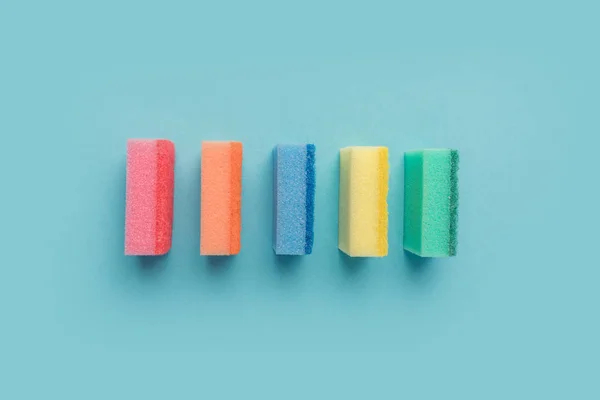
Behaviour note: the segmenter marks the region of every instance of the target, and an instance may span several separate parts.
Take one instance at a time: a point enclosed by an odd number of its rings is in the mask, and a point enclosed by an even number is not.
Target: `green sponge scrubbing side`
[[[423,257],[444,257],[456,255],[457,239],[458,195],[458,151],[447,149],[425,149],[405,153],[405,198],[404,221],[404,249]]]

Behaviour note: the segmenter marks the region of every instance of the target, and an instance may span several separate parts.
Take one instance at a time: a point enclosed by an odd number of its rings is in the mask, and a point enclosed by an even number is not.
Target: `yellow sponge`
[[[388,252],[388,215],[387,202],[389,167],[388,160],[388,149],[384,147],[360,147],[356,146],[341,149],[340,156],[339,226],[338,248],[351,257],[379,257],[386,256]]]

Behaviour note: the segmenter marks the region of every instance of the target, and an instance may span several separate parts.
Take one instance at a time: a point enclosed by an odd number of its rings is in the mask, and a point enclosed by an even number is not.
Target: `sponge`
[[[201,175],[201,215],[200,254],[205,255],[231,255],[239,253],[241,246],[241,223],[242,155],[243,151],[241,142],[202,142]]]
[[[175,151],[174,144],[168,140],[132,139],[127,141],[126,203],[125,232],[125,255],[164,255],[170,250],[172,241],[173,197],[174,185],[174,173]]]
[[[281,255],[303,255],[312,253],[314,234],[313,228],[314,222],[315,176],[315,147],[312,143],[304,145],[278,145],[274,150],[274,243],[273,247],[276,254]]]
[[[386,256],[388,252],[388,215],[387,202],[389,167],[388,160],[388,149],[384,147],[348,147],[340,150],[340,181],[339,204],[339,233],[338,246],[340,250],[352,257],[379,257]]]
[[[458,151],[449,149],[424,149],[405,153],[405,191],[404,226],[404,248],[409,251],[422,257],[447,257],[456,255],[457,239],[458,197],[458,178],[457,174],[459,159]]]

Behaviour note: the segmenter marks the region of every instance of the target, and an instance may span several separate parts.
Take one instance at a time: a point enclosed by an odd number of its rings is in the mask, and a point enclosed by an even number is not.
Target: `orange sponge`
[[[201,212],[200,255],[229,255],[238,254],[240,250],[241,218],[241,189],[242,155],[243,151],[241,142],[202,142],[201,175]]]

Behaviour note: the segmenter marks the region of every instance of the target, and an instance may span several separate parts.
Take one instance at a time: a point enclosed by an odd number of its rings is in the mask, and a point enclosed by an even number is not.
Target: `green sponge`
[[[457,150],[445,149],[425,149],[405,153],[404,249],[422,257],[446,257],[456,255],[457,239],[458,195],[458,178],[457,174],[459,158]]]

